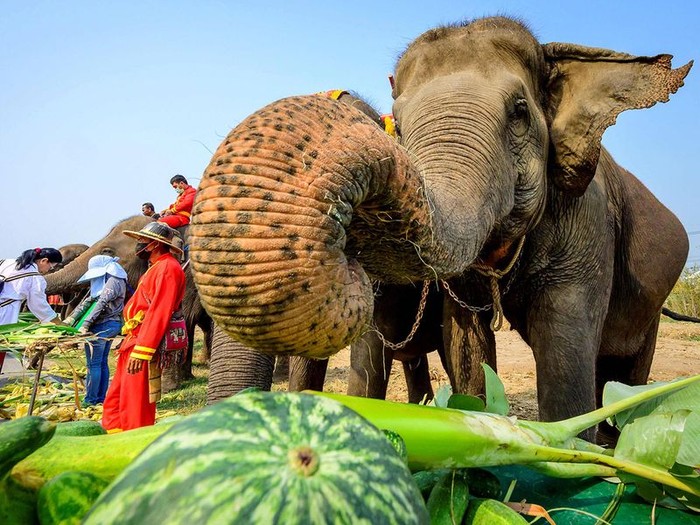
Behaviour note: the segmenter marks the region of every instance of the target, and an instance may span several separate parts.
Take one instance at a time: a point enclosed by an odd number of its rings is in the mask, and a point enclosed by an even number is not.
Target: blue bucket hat
[[[86,273],[78,279],[78,283],[87,281],[104,276],[108,274],[121,279],[127,279],[127,275],[122,266],[118,264],[119,258],[106,255],[95,255],[88,261],[88,269]]]

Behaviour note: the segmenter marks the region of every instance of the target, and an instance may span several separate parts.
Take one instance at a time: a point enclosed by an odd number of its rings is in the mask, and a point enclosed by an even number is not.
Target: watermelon
[[[78,525],[100,494],[108,486],[107,482],[88,472],[70,471],[56,476],[43,485],[39,492],[37,506],[40,525],[64,525],[73,524]]]
[[[62,422],[57,424],[55,434],[55,436],[90,436],[106,434],[106,430],[102,426],[100,422],[91,420],[78,420],[76,421]]]
[[[401,436],[397,433],[391,430],[387,429],[382,429],[383,433],[394,449],[397,454],[403,459],[406,464],[408,463],[408,453],[407,448],[405,442]]]
[[[26,416],[0,424],[0,476],[7,474],[14,465],[48,442],[52,437],[55,431],[55,424],[39,416]]]
[[[127,524],[146,523],[191,524],[195,523],[268,524],[426,524],[430,522],[421,495],[407,467],[382,432],[354,412],[335,401],[303,393],[254,392],[231,397],[192,415],[177,423],[148,447],[122,472],[99,498],[85,519],[85,525],[114,523]]]

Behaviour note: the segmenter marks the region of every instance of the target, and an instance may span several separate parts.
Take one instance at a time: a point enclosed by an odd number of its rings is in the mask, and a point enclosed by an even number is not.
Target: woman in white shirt
[[[2,288],[0,292],[0,325],[17,323],[23,302],[26,301],[28,309],[43,323],[48,322],[60,323],[60,319],[48,303],[45,292],[46,286],[46,280],[42,277],[62,261],[61,253],[53,248],[37,248],[25,251],[16,259],[0,260],[0,281]],[[6,354],[0,350],[0,372]]]

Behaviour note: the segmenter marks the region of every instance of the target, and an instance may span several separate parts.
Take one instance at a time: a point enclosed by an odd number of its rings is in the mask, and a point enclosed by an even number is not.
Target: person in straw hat
[[[81,333],[93,332],[97,337],[85,344],[85,350],[87,367],[85,405],[89,406],[103,403],[109,383],[109,371],[108,358],[113,338],[120,333],[122,325],[122,314],[127,288],[127,273],[118,262],[119,258],[106,255],[94,255],[88,262],[88,271],[78,279],[77,283],[90,282],[90,292],[64,321],[68,325],[72,326],[80,322],[78,327]]]
[[[103,406],[102,426],[111,433],[155,424],[156,399],[149,395],[149,370],[160,375],[156,361],[158,357],[156,352],[164,336],[174,312],[180,308],[185,293],[185,274],[174,254],[182,256],[177,232],[162,222],[151,222],[139,231],[126,231],[122,233],[137,240],[135,252],[138,257],[149,260],[149,268],[141,278],[136,289],[124,308],[124,325],[121,331],[125,338],[119,350],[115,374],[106,396]]]

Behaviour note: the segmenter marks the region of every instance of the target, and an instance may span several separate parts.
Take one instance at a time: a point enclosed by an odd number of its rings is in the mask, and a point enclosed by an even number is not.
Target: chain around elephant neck
[[[493,331],[497,331],[502,327],[504,316],[501,303],[501,295],[499,287],[499,280],[511,271],[520,257],[524,245],[525,235],[519,239],[514,255],[508,265],[502,271],[485,264],[475,264],[471,266],[475,271],[489,278],[491,291],[493,302],[493,315],[490,326]]]
[[[499,330],[502,326],[504,316],[500,299],[499,280],[513,270],[519,260],[525,240],[525,235],[519,239],[516,251],[508,265],[502,271],[483,264],[476,264],[471,267],[479,273],[490,278],[490,285],[493,303],[479,307],[469,305],[457,297],[446,280],[440,280],[441,285],[458,305],[473,312],[486,311],[493,307],[494,311],[490,326],[493,331]],[[411,330],[405,339],[399,343],[393,343],[387,340],[382,333],[377,330],[378,337],[384,346],[392,350],[399,350],[405,347],[413,338],[418,329],[423,316],[428,296],[430,281],[426,280],[423,285],[419,307]],[[507,285],[503,293],[507,293],[512,280]]]
[[[378,337],[384,346],[392,350],[399,350],[405,347],[413,338],[419,326],[423,316],[428,296],[430,281],[428,280],[423,281],[423,287],[419,306],[414,323],[406,339],[399,343],[392,343],[385,338],[382,333],[377,330]]]

